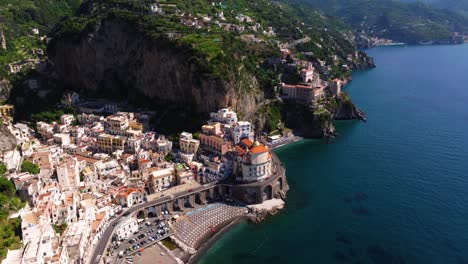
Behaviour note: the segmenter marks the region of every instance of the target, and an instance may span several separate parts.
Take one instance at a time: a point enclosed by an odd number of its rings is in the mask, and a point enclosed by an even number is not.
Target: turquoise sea
[[[367,52],[375,58],[378,68],[354,73],[354,80],[346,89],[358,106],[367,113],[368,123],[349,121],[336,123],[340,136],[329,142],[322,140],[308,140],[284,147],[276,151],[287,168],[287,175],[291,190],[287,199],[287,207],[284,212],[258,225],[244,223],[237,226],[216,242],[199,262],[203,264],[278,263],[408,263],[468,263],[468,45],[454,46],[424,46],[375,48]]]

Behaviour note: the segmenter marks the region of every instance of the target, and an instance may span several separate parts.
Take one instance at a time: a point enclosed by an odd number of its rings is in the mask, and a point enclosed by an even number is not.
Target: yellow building
[[[97,148],[101,151],[107,153],[111,153],[117,150],[123,150],[125,141],[122,137],[118,136],[114,136],[107,134],[102,134],[97,137]]]
[[[133,130],[141,131],[143,130],[143,126],[142,123],[141,123],[137,121],[130,121],[129,123],[129,127]]]
[[[14,106],[12,105],[8,105],[8,104],[6,105],[1,105],[0,108],[0,117],[4,119],[11,120],[13,118],[14,112]]]

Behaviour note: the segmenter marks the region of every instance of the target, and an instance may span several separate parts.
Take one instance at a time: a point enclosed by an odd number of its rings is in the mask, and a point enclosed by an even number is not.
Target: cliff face
[[[3,101],[9,99],[12,87],[10,82],[8,80],[0,78],[0,101]]]
[[[190,62],[190,51],[181,52],[168,46],[150,41],[125,21],[117,19],[109,19],[101,22],[94,29],[82,32],[78,38],[64,38],[54,40],[48,48],[48,55],[54,63],[56,72],[67,86],[107,96],[116,94],[123,98],[129,98],[144,96],[151,99],[156,103],[160,102],[171,103],[183,106],[196,106],[195,112],[206,112],[213,111],[221,107],[229,106],[241,113],[249,112],[263,96],[255,77],[245,72],[224,78],[229,81],[221,80],[200,74],[195,64]]]
[[[13,150],[16,146],[17,142],[15,136],[11,134],[11,133],[7,127],[3,125],[1,125],[0,128],[0,152],[8,151]]]
[[[366,122],[367,120],[363,111],[356,107],[352,101],[348,99],[349,100],[342,100],[338,101],[338,106],[336,110],[333,115],[334,120],[358,120]]]

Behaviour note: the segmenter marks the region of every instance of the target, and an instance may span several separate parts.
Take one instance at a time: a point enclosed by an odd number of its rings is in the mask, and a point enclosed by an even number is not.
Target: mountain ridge
[[[362,0],[293,0],[292,2],[307,4],[322,11],[323,13],[340,18],[344,22],[352,26],[357,33],[364,32],[370,36],[388,39],[398,42],[403,42],[409,44],[456,44],[464,42],[464,37],[468,32],[468,18],[456,12],[440,9],[426,3],[418,2],[403,2],[391,0],[376,0],[372,1]]]

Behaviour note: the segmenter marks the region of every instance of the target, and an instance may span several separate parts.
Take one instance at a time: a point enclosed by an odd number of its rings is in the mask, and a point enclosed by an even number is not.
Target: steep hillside
[[[266,99],[275,97],[274,86],[278,83],[281,72],[268,62],[279,57],[280,46],[286,46],[301,56],[301,52],[306,52],[312,61],[329,63],[321,73],[324,79],[349,77],[351,69],[370,67],[373,63],[364,53],[356,51],[351,30],[341,22],[324,16],[307,7],[262,0],[258,1],[230,0],[211,4],[205,1],[173,1],[169,4],[158,4],[124,0],[105,0],[98,2],[91,1],[81,6],[81,13],[58,24],[51,34],[53,38],[48,47],[48,56],[53,62],[57,75],[66,88],[80,91],[83,95],[127,100],[140,106],[148,106],[164,113],[171,112],[184,113],[170,118],[182,125],[186,119],[204,119],[207,113],[221,107],[230,106],[243,115],[253,110],[258,104]]]
[[[67,87],[76,89],[85,88],[88,95],[119,99],[127,98],[137,101],[144,97],[154,99],[161,104],[166,103],[176,103],[183,106],[191,106],[195,112],[207,112],[226,105],[231,106],[241,112],[250,111],[263,96],[256,78],[245,70],[241,69],[231,69],[223,71],[216,69],[221,78],[214,77],[210,69],[204,69],[194,61],[194,55],[188,47],[173,48],[165,39],[152,40],[147,38],[123,18],[114,17],[100,21],[98,26],[82,32],[82,37],[77,39],[65,38],[54,42],[49,48],[49,56],[54,62],[57,73],[62,77]],[[229,38],[224,39],[220,36],[220,41],[230,42]],[[242,57],[242,53],[233,53],[233,56]]]
[[[292,0],[296,2],[307,3],[327,14],[335,16],[340,18],[358,31],[363,31],[372,36],[389,39],[400,42],[412,44],[425,43],[459,43],[463,42],[463,38],[456,36],[468,33],[468,18],[453,11],[443,10],[425,3],[419,2],[407,3],[391,0]]]
[[[0,125],[0,152],[1,152],[7,151],[15,149],[17,142],[15,136],[11,134],[10,130],[6,127],[4,125]]]
[[[462,14],[466,16],[468,16],[468,1],[466,0],[402,0],[400,1],[407,2],[422,2],[433,5],[434,6],[439,8],[446,9],[461,13]]]
[[[0,77],[7,77],[7,66],[9,63],[20,62],[27,59],[38,59],[43,58],[42,54],[38,49],[44,50],[46,46],[45,39],[40,37],[47,34],[61,18],[73,15],[80,5],[83,0],[56,0],[52,1],[46,0],[0,0]]]

